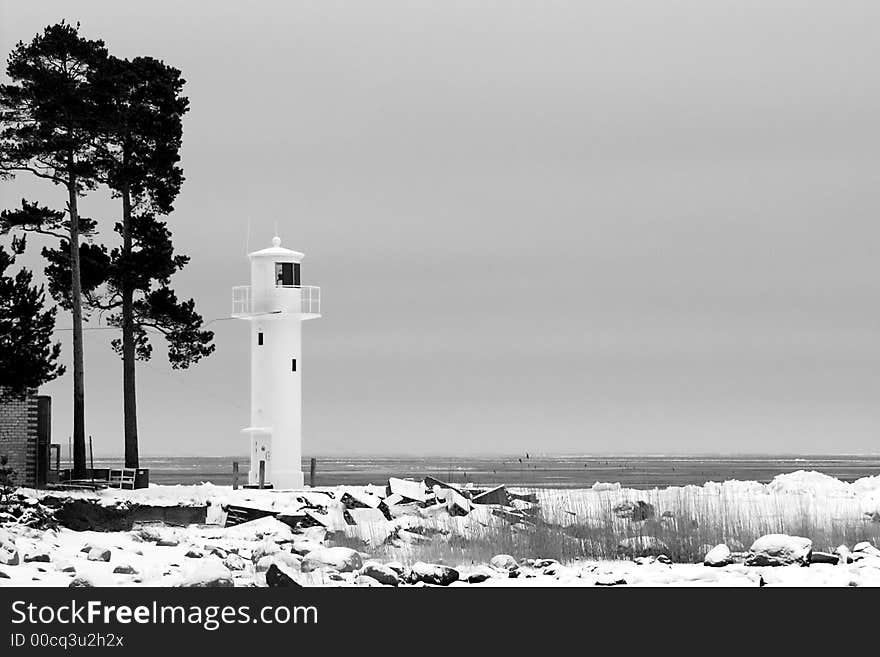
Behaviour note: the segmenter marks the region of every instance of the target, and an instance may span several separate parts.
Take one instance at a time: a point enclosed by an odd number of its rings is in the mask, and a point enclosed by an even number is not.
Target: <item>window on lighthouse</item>
[[[300,285],[300,267],[299,263],[275,263],[275,267],[276,285],[288,287]]]

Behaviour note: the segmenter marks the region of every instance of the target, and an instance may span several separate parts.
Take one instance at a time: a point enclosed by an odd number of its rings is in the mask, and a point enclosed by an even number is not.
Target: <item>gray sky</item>
[[[880,3],[867,1],[643,0],[504,2],[96,2],[29,2],[2,0],[1,51],[65,16],[120,56],[152,55],[182,69],[193,108],[185,120],[183,163],[187,180],[170,221],[176,243],[193,261],[175,280],[179,294],[194,297],[206,319],[229,315],[231,286],[249,282],[244,239],[250,216],[252,249],[268,245],[276,220],[285,246],[306,252],[302,282],[322,286],[324,318],[307,324],[304,336],[304,453],[316,454],[614,452],[880,452],[880,324],[878,260],[880,192]],[[248,445],[238,430],[248,424],[248,340],[245,322],[215,322],[217,353],[188,372],[171,372],[162,353],[138,369],[141,447],[144,454],[243,454]],[[122,452],[121,365],[109,349],[109,331],[91,331],[86,338],[87,427],[100,454]],[[45,387],[53,397],[56,441],[70,433],[70,375]],[[63,191],[22,178],[1,188],[6,206],[23,195],[61,203]],[[96,193],[82,203],[110,240],[119,207]]]

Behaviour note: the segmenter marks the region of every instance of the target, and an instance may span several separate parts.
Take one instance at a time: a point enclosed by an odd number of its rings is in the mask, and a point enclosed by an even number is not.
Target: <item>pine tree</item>
[[[100,118],[96,108],[92,79],[95,71],[108,56],[103,41],[86,39],[79,34],[79,25],[73,26],[63,22],[47,27],[29,43],[19,42],[8,57],[7,74],[13,83],[0,86],[0,119],[3,127],[0,133],[0,164],[7,173],[25,172],[67,188],[67,244],[71,272],[69,297],[73,323],[73,411],[74,477],[85,475],[85,413],[82,297],[80,270],[80,219],[78,204],[80,195],[96,186],[95,146]]]
[[[123,240],[121,248],[112,250],[107,273],[108,296],[95,307],[115,311],[108,320],[121,327],[121,338],[113,343],[123,360],[123,406],[126,467],[139,467],[135,363],[137,359],[150,359],[152,350],[146,329],[151,328],[163,334],[168,345],[169,360],[174,368],[186,368],[214,350],[212,332],[203,329],[201,316],[195,311],[194,301],[180,301],[170,286],[170,277],[188,262],[187,256],[175,255],[168,226],[157,217],[171,213],[183,180],[179,152],[182,140],[182,116],[188,109],[188,99],[181,94],[184,83],[180,71],[152,58],[119,59],[111,56],[102,65],[95,80],[96,96],[102,118],[98,157],[102,179],[121,200],[123,218],[114,228]]]
[[[47,308],[44,289],[33,285],[33,273],[23,268],[14,275],[7,273],[15,262],[15,256],[24,250],[24,239],[13,239],[13,253],[9,253],[0,245],[0,395],[7,398],[22,398],[30,391],[54,379],[64,373],[64,367],[58,363],[61,347],[52,341],[56,312],[55,307]]]

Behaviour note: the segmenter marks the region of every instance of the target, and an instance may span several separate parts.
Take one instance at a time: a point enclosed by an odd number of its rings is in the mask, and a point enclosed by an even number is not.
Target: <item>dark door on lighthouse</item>
[[[300,263],[276,263],[276,285],[281,286],[300,286]]]

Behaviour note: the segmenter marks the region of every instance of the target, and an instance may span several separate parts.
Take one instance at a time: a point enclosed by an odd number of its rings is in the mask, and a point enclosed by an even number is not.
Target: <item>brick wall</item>
[[[0,454],[8,457],[9,465],[16,471],[16,484],[24,486],[36,486],[37,441],[38,427],[38,398],[34,393],[21,400],[14,399],[0,400]]]

